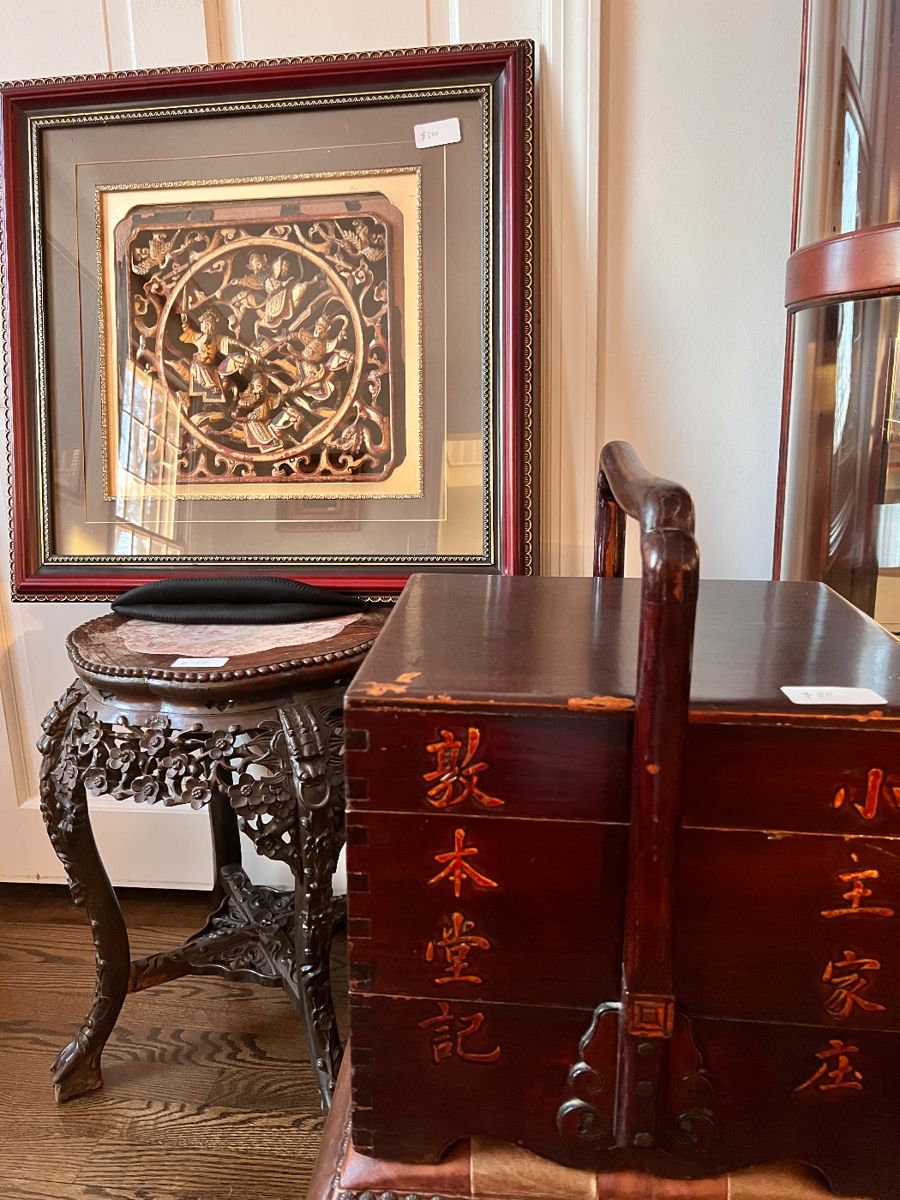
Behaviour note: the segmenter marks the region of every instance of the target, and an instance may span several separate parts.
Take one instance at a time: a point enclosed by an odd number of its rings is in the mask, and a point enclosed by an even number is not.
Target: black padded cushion
[[[300,622],[363,611],[365,603],[352,596],[281,577],[208,577],[158,581],[126,591],[112,603],[113,612],[123,616],[161,622],[183,624],[271,624]]]

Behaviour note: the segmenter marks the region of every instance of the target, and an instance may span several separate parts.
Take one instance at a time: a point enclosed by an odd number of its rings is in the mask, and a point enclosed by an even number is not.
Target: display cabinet
[[[897,363],[900,314],[900,4],[897,0],[806,0],[791,253],[787,268],[786,301],[789,312],[774,571],[780,578],[822,580],[891,629],[900,631],[900,404]]]

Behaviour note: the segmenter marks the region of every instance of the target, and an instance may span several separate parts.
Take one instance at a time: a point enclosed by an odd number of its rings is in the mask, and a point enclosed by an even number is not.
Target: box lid
[[[633,706],[641,587],[639,580],[434,574],[414,575],[348,692],[349,707],[368,704],[501,706],[629,714]],[[700,586],[691,693],[691,720],[725,720],[737,713],[741,720],[812,721],[833,724],[880,724],[900,728],[900,645],[890,634],[822,583],[703,580]],[[885,698],[886,704],[796,706],[781,691],[782,685],[824,688],[867,688]]]

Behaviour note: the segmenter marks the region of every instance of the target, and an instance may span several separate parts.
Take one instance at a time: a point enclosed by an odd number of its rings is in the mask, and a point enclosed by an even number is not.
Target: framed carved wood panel
[[[164,416],[159,419],[153,474],[185,497],[325,497],[344,494],[422,496],[421,278],[420,170],[399,168],[383,175],[316,176],[205,187],[182,185],[160,192],[163,203],[142,205],[145,189],[98,189],[101,336],[107,351],[101,383],[106,500],[117,499],[119,482],[129,475],[120,450],[134,393],[161,380],[176,403],[168,414],[179,427],[167,442]],[[382,182],[384,192],[360,190]]]
[[[109,595],[153,578],[226,572],[284,574],[376,595],[397,593],[412,570],[526,572],[532,569],[532,49],[529,42],[198,68],[10,84],[2,88],[4,280],[8,306],[6,349],[13,465],[14,593],[28,599]]]

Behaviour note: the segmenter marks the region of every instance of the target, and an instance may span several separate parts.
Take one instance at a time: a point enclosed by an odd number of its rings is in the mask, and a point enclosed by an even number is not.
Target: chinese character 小
[[[885,783],[883,770],[879,768],[871,768],[867,771],[865,798],[862,804],[852,801],[852,806],[864,820],[873,820],[877,814],[880,801],[882,797],[896,806],[900,803],[900,787],[894,785],[894,781]],[[836,789],[832,804],[835,810],[841,809],[849,798],[858,793],[856,785],[842,785]]]

